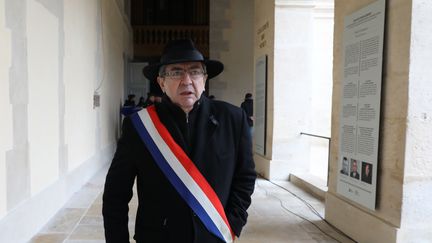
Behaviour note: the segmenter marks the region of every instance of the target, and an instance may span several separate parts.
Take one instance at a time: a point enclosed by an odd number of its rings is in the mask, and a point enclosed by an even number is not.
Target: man
[[[169,43],[166,47],[159,63],[145,67],[143,73],[150,80],[156,80],[164,93],[162,101],[133,114],[124,120],[122,135],[106,179],[103,201],[103,211],[106,242],[129,242],[128,223],[128,204],[132,196],[132,188],[136,177],[137,182],[138,210],[136,215],[134,240],[138,243],[146,242],[153,243],[159,242],[200,243],[232,242],[238,237],[247,219],[247,208],[249,207],[256,177],[252,155],[251,137],[248,131],[247,117],[241,109],[221,101],[209,100],[203,93],[207,78],[215,77],[223,71],[223,64],[214,60],[205,60],[190,40],[180,40]]]
[[[129,94],[128,97],[128,99],[126,99],[124,104],[122,108],[120,109],[120,113],[125,116],[129,115],[138,111],[143,107],[139,106],[135,106],[135,94]]]
[[[137,103],[136,107],[145,107],[145,101],[143,96],[142,95],[139,99],[138,103]]]
[[[351,159],[351,171],[350,176],[356,179],[359,179],[359,175],[357,165],[357,161],[355,159]]]
[[[129,94],[128,97],[129,98],[125,100],[124,106],[133,107],[135,106],[135,94]]]
[[[143,107],[145,108],[146,107],[154,104],[155,100],[155,94],[149,92],[147,95],[147,98],[145,102]]]
[[[162,101],[162,97],[158,95],[156,95],[154,101],[156,103],[161,103]]]
[[[252,94],[250,93],[246,93],[244,100],[241,104],[241,108],[246,112],[248,119],[248,123],[250,127],[251,134],[252,134],[253,122],[253,103]]]
[[[342,170],[340,172],[341,174],[348,175],[349,171],[349,163],[346,157],[343,157],[342,166]]]
[[[362,181],[367,183],[370,184],[372,183],[372,170],[371,172],[372,165],[368,163],[364,162],[362,164],[362,174],[361,179]]]

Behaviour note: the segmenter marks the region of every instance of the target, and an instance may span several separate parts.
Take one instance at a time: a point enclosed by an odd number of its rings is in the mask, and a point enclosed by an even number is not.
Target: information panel
[[[255,113],[254,130],[255,152],[264,156],[266,152],[266,103],[267,81],[267,55],[259,57],[256,63],[256,69],[255,104]]]
[[[382,69],[385,11],[385,0],[379,0],[345,17],[343,48],[343,65],[342,69],[343,79],[341,90],[341,103],[339,132],[340,136],[339,151],[337,192],[345,197],[375,211],[378,154]]]

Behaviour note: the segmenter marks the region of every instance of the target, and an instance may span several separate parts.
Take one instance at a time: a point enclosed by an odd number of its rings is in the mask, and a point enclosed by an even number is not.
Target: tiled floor
[[[263,179],[258,179],[250,208],[248,223],[244,229],[240,238],[236,243],[261,243],[314,242],[351,242],[327,225],[300,200],[285,190]],[[102,191],[106,169],[97,175],[79,191],[75,193],[72,199],[57,214],[30,242],[35,243],[104,243],[103,220],[101,215],[102,201]],[[321,216],[324,212],[324,204],[290,183],[278,181],[277,183],[302,198],[315,208]],[[137,201],[133,198],[130,208],[130,231],[132,236],[134,228],[133,222]]]

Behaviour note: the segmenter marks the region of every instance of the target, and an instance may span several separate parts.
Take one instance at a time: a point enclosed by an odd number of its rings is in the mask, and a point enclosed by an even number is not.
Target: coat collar
[[[193,129],[195,129],[194,134],[194,146],[193,150],[190,149],[180,130],[178,125],[176,125],[176,120],[180,117],[186,117],[186,114],[177,106],[170,101],[166,96],[161,104],[156,104],[156,110],[162,122],[167,128],[173,138],[185,152],[189,155],[191,160],[195,162],[198,166],[203,157],[206,146],[212,137],[216,129],[219,125],[219,122],[213,108],[213,101],[202,95],[201,97],[194,106],[194,109],[190,112],[197,112],[197,115]],[[191,150],[193,154],[189,154]]]

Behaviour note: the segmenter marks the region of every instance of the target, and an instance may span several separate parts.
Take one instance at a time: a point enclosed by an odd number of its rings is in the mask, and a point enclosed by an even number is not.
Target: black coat
[[[199,219],[179,195],[156,164],[135,130],[129,118],[125,118],[123,125],[123,131],[114,157],[106,179],[103,201],[103,211],[106,242],[113,242],[118,243],[129,242],[128,226],[128,204],[132,196],[132,188],[136,177],[139,204],[135,222],[135,237],[136,242],[163,243],[177,242],[182,243],[214,243],[223,242],[208,232]],[[234,233],[239,236],[247,218],[247,208],[249,207],[256,177],[252,155],[251,139],[245,113],[241,109],[221,101],[210,100],[202,96],[186,122],[185,113],[166,98],[161,104],[156,104],[156,110],[162,123],[166,126],[173,137],[189,156],[217,194],[224,208],[229,222]]]

